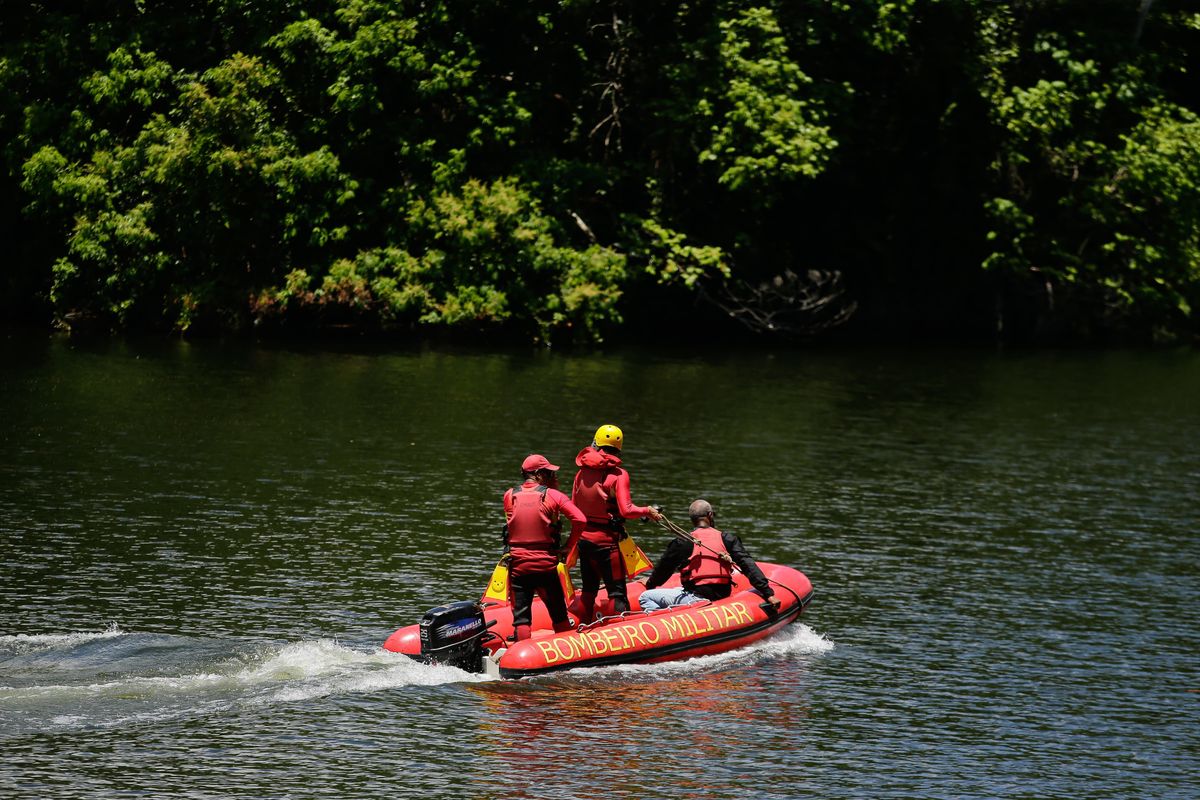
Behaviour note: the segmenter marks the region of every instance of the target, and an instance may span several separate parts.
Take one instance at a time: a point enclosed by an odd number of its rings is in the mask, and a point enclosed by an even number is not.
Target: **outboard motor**
[[[485,621],[482,606],[476,601],[459,601],[436,607],[426,612],[419,624],[419,634],[422,660],[452,666],[466,671],[479,673],[483,671],[483,649],[481,641],[490,626]]]

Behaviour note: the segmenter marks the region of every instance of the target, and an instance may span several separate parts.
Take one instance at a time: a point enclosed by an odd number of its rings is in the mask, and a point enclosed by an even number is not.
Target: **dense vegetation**
[[[1183,0],[791,0],[655,2],[443,0],[93,0],[86,3],[41,1],[6,5],[0,29],[0,229],[8,243],[2,309],[9,318],[71,326],[179,331],[354,329],[479,332],[552,341],[591,340],[648,324],[711,326],[733,318],[760,332],[810,332],[834,325],[867,333],[1146,340],[1195,336],[1200,287],[1200,13]]]

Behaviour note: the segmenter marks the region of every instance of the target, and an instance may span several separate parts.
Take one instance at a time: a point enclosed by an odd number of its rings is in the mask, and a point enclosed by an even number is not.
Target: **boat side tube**
[[[813,597],[812,585],[803,574],[785,567],[777,567],[769,577],[786,591],[776,592],[782,604],[776,613],[755,590],[743,590],[719,601],[707,601],[650,612],[628,612],[617,617],[609,617],[574,631],[539,637],[515,643],[498,659],[499,675],[506,678],[520,678],[568,669],[628,663],[651,663],[718,653],[746,645],[766,637],[798,619]]]

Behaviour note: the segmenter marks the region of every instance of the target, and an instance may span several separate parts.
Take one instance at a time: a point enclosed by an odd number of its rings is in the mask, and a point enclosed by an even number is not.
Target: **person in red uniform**
[[[557,566],[561,558],[578,541],[587,519],[565,494],[557,489],[557,466],[552,464],[542,455],[532,454],[522,462],[523,483],[508,490],[503,498],[506,521],[504,541],[508,549],[514,632],[516,641],[531,638],[532,600],[539,595],[545,604],[556,632],[569,630],[571,626],[562,586],[558,579]],[[571,520],[571,532],[565,549],[560,547],[562,513]]]
[[[648,517],[657,520],[660,516],[653,507],[633,505],[631,498],[629,473],[621,467],[622,431],[614,425],[606,424],[597,429],[591,445],[580,451],[575,462],[579,468],[573,484],[572,500],[588,519],[579,544],[579,558],[582,582],[580,617],[584,623],[594,621],[595,601],[599,586],[602,581],[617,613],[629,611],[629,604],[626,589],[626,570],[618,542],[625,536],[624,519]]]
[[[723,532],[714,527],[715,513],[707,501],[698,498],[688,507],[694,528],[691,535],[698,545],[677,538],[670,542],[645,584],[647,588],[638,599],[643,610],[652,610],[691,603],[701,600],[719,600],[730,596],[732,588],[732,565],[736,565],[761,595],[777,609],[780,605],[767,579],[736,535]],[[682,588],[658,589],[677,568],[680,572]]]

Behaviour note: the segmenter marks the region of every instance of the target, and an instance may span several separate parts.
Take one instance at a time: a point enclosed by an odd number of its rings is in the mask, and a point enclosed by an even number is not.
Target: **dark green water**
[[[215,344],[94,345],[9,337],[0,350],[0,797],[798,798],[1197,797],[1200,784],[1200,355],[1194,352],[1020,353],[946,350],[696,354],[647,350],[609,354],[300,351]],[[691,498],[706,496],[759,559],[792,564],[810,575],[819,594],[800,625],[752,650],[670,665],[573,672],[532,682],[499,682],[411,662],[378,649],[387,634],[444,600],[477,598],[498,553],[499,499],[525,454],[538,450],[566,467],[600,422],[621,424],[637,503],[657,502],[680,520]],[[652,558],[667,544],[656,528],[632,528]]]

